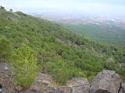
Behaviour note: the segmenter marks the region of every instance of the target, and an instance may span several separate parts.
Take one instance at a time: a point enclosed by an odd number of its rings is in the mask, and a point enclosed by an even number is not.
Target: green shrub
[[[11,54],[12,49],[11,44],[9,40],[6,40],[8,39],[3,36],[0,36],[0,60],[6,62],[9,58]]]
[[[13,69],[15,76],[15,82],[16,84],[21,86],[25,88],[28,88],[33,82],[37,74],[38,70],[37,61],[36,56],[31,48],[25,45],[23,45],[23,46],[17,49],[16,50],[12,57],[13,61]]]
[[[61,59],[56,62],[49,62],[47,68],[48,66],[48,70],[50,71],[48,71],[53,77],[57,82],[58,83],[62,85],[63,85],[69,80],[74,77],[85,76],[83,72],[84,71],[82,71],[79,69],[75,67],[71,66],[70,66],[62,60]]]

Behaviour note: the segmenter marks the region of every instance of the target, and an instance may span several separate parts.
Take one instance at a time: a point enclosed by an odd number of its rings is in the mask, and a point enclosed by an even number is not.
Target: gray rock
[[[125,83],[123,83],[120,90],[120,93],[125,93]]]
[[[0,63],[0,83],[1,89],[0,89],[2,92],[3,93],[14,93],[15,92],[13,82],[12,84],[12,79],[11,66],[5,63]]]
[[[91,93],[118,93],[120,86],[120,85],[122,81],[120,77],[116,72],[115,74],[115,71],[108,70],[104,70],[98,74],[94,79],[91,85],[90,92]]]
[[[52,87],[48,87],[44,90],[40,92],[42,93],[58,93],[56,89]]]
[[[68,87],[64,86],[66,87],[61,87],[55,90],[58,91],[55,93],[72,93],[72,88],[70,87]]]
[[[39,73],[39,74],[35,80],[33,84],[30,88],[25,91],[21,92],[24,93],[56,93],[54,92],[55,90],[55,89],[51,87],[48,86],[52,86],[51,85],[53,81],[51,76],[47,74]]]
[[[67,86],[72,88],[72,93],[89,93],[90,85],[87,79],[79,78],[76,78],[72,79],[72,80],[68,82]]]
[[[56,87],[50,86],[52,82],[50,77],[47,75],[43,74],[42,73],[38,79],[37,77],[38,82],[35,83],[35,87],[33,86],[34,87],[30,87],[32,88],[24,93],[89,93],[89,89],[90,87],[89,82],[85,79],[81,78],[77,78],[73,79],[72,80],[68,82],[67,86],[60,87]],[[49,80],[49,84],[48,82]],[[40,83],[41,81],[41,85]]]
[[[24,88],[20,86],[16,86],[15,89],[16,92],[21,92],[23,89]]]

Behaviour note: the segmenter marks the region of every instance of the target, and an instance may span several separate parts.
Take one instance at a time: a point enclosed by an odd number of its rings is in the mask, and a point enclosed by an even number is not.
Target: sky
[[[62,14],[64,13],[79,14],[83,14],[98,15],[115,16],[124,16],[125,14],[125,0],[0,0],[0,5],[4,6],[8,8],[12,8],[13,10],[18,11],[20,10],[28,13],[33,13],[38,12],[38,13],[42,12],[47,13],[58,13]]]

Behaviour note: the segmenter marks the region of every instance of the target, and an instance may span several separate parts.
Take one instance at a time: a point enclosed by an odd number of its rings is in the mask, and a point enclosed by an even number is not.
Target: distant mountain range
[[[100,16],[90,16],[84,15],[86,16],[71,15],[66,15],[62,14],[64,15],[59,14],[61,15],[56,14],[58,15],[54,14],[46,14],[42,13],[44,14],[32,14],[38,17],[52,21],[63,24],[90,24],[103,25],[101,24],[114,25],[120,27],[125,28],[125,18],[124,20],[125,16],[110,17]]]

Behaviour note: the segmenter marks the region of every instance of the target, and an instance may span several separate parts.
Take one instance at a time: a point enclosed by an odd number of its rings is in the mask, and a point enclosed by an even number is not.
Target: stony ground
[[[2,93],[125,93],[125,85],[119,75],[114,71],[106,70],[101,71],[103,72],[98,73],[96,77],[95,77],[91,83],[89,83],[87,79],[81,78],[74,78],[66,83],[68,84],[64,86],[55,86],[55,84],[51,76],[47,74],[39,73],[39,74],[36,79],[32,86],[28,89],[24,90],[22,87],[18,86],[14,86],[12,82],[13,81],[11,69],[9,65],[4,63],[0,63],[0,91],[2,91]]]

